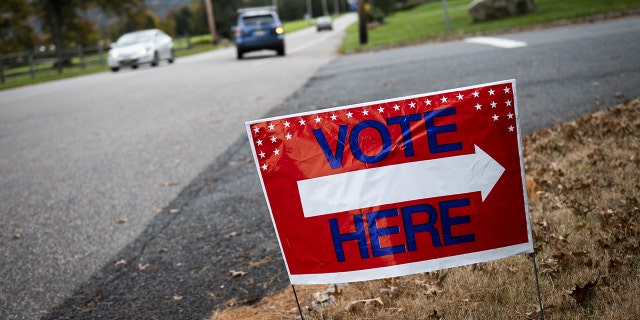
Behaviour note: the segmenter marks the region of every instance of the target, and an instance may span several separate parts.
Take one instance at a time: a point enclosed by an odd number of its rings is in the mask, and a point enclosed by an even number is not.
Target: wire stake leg
[[[537,292],[538,299],[540,312],[540,320],[544,320],[544,312],[542,300],[541,295],[541,289],[540,289],[538,273],[536,259],[535,251],[530,254],[531,259],[532,258],[534,269],[535,277]]]
[[[294,285],[293,284],[291,285],[294,295],[295,299],[300,316],[301,320],[305,320],[304,319],[302,312],[297,295]]]

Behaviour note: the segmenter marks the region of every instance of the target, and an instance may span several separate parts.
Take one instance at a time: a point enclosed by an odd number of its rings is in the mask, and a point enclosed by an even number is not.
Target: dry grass
[[[536,133],[524,139],[525,163],[530,194],[530,211],[545,319],[640,319],[640,229],[638,221],[640,214],[640,98],[623,105]],[[391,279],[354,283],[344,287],[328,286],[296,286],[298,294],[304,307],[305,319],[533,319],[540,317],[532,262],[527,256],[521,256],[464,267]],[[299,316],[289,287],[250,305],[238,306],[215,312],[211,319],[293,319]]]

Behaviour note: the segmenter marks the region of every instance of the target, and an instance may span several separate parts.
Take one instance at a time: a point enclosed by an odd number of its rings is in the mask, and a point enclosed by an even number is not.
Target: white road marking
[[[493,46],[501,48],[515,48],[528,46],[526,42],[519,41],[506,39],[491,37],[471,37],[473,38],[468,38],[463,41],[470,43],[480,44]]]

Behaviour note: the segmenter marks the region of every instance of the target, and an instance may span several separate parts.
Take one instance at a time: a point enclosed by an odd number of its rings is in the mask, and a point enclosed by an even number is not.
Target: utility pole
[[[446,5],[446,0],[442,0],[443,9],[445,18],[446,31],[447,33],[451,32],[451,28],[448,14],[447,3]]]
[[[311,0],[307,0],[306,2],[307,6],[307,11],[308,19],[313,19],[312,8]]]
[[[323,15],[328,15],[327,2],[327,0],[322,0],[322,5]]]
[[[334,13],[335,15],[339,15],[340,11],[339,6],[339,0],[334,0]]]
[[[212,42],[215,44],[219,43],[218,42],[217,34],[215,26],[215,19],[213,9],[211,2],[211,0],[207,0],[203,1],[205,2],[207,17],[209,28],[210,33],[212,37]]]
[[[368,42],[366,14],[365,7],[365,1],[363,0],[358,0],[358,6],[359,26],[360,44],[365,44]]]

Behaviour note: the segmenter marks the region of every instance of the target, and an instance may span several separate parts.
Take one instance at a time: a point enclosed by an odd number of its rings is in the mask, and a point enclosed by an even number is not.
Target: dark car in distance
[[[249,9],[240,10],[237,24],[235,28],[235,42],[237,50],[237,58],[241,60],[246,52],[268,49],[266,50],[275,50],[279,56],[285,56],[284,29],[280,20],[277,14],[274,10],[263,8]]]

